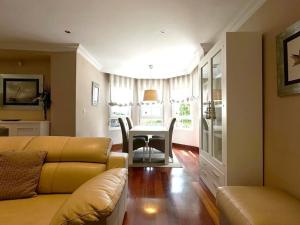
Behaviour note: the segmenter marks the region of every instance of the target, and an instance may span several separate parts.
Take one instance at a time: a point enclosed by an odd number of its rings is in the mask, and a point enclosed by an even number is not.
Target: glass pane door
[[[209,75],[210,77],[209,70],[209,66],[210,65],[206,64],[201,68],[201,85],[202,97],[201,101],[202,103],[201,107],[202,111],[201,122],[201,136],[202,134],[201,141],[201,146],[202,150],[208,153],[209,153],[209,146],[210,139],[209,134],[210,120],[208,114],[208,110],[210,99],[210,94]]]
[[[212,75],[212,104],[211,102],[212,107],[212,111],[211,115],[212,119],[212,149],[213,157],[222,162],[222,82],[221,84],[222,78],[222,62],[221,51],[220,51],[212,58],[211,63],[212,69],[211,67]]]

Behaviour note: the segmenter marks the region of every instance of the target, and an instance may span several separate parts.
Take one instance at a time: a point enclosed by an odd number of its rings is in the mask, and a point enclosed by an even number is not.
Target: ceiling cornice
[[[241,26],[264,4],[267,0],[253,0],[249,2],[244,9],[240,11],[240,12],[228,25],[211,40],[212,43],[216,43],[226,32],[234,32],[238,31]]]
[[[2,43],[0,41],[0,49],[9,50],[19,50],[38,51],[57,52],[66,52],[77,51],[79,44],[75,43],[67,44],[63,44],[43,43],[6,43],[8,42]]]
[[[52,52],[76,52],[82,56],[93,65],[96,69],[100,71],[103,67],[93,55],[85,48],[80,44],[76,43],[64,44],[42,43],[6,43],[8,42],[2,43],[0,41],[0,49],[5,50],[16,50],[31,51]]]
[[[102,64],[85,48],[80,44],[78,47],[77,52],[79,54],[82,56],[88,61],[99,71],[103,68]]]

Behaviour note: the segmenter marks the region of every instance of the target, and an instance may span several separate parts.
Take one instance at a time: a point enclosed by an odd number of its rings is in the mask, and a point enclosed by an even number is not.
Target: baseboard
[[[187,145],[177,143],[173,143],[173,147],[176,148],[180,148],[184,150],[196,151],[199,152],[199,147]]]

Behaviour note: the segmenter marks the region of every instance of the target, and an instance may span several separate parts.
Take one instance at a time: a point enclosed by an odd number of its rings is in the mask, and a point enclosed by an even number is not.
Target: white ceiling
[[[122,75],[137,77],[159,78],[180,75],[190,72],[201,49],[199,44],[209,42],[249,4],[249,0],[0,0],[0,42],[29,43],[37,42],[50,43],[81,43],[102,65],[102,71]],[[148,65],[153,63],[154,67],[150,73]],[[64,30],[70,30],[72,34],[66,34]]]

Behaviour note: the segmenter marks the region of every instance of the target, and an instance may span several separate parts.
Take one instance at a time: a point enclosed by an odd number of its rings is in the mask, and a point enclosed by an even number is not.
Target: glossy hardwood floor
[[[218,213],[215,204],[215,200],[202,182],[199,177],[199,157],[198,152],[181,149],[172,149],[184,168],[129,168],[129,195],[127,213],[124,219],[123,225],[200,225],[209,225],[218,224]]]

